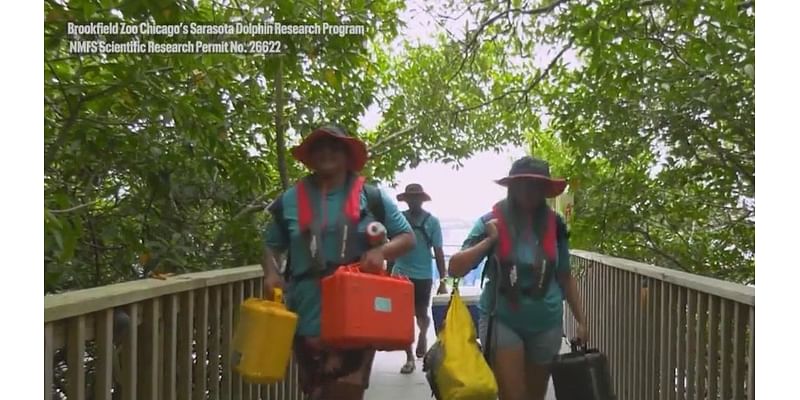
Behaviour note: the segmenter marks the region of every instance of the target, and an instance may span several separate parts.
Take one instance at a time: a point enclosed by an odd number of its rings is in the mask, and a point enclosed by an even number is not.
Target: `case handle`
[[[586,345],[581,339],[576,337],[576,338],[571,339],[570,342],[571,349],[573,353],[578,353],[585,354],[587,349]]]
[[[338,269],[343,272],[369,273],[375,275],[384,276],[388,276],[387,271],[383,268],[376,272],[368,272],[361,269],[361,265],[360,261],[355,263],[349,264],[343,266]]]

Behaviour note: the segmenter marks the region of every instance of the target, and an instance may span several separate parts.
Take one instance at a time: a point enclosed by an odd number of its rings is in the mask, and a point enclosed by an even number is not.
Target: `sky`
[[[453,247],[462,243],[474,222],[481,216],[491,210],[492,205],[505,196],[505,189],[493,181],[507,175],[512,160],[525,154],[522,149],[510,147],[499,154],[488,152],[479,153],[464,162],[464,166],[457,171],[450,166],[437,163],[422,163],[416,168],[403,171],[396,178],[398,184],[396,188],[382,187],[393,198],[404,189],[407,184],[414,183],[421,184],[426,192],[433,200],[424,204],[424,208],[440,219],[443,232],[443,239],[446,254],[452,253]],[[400,203],[400,209],[407,209],[406,204]]]

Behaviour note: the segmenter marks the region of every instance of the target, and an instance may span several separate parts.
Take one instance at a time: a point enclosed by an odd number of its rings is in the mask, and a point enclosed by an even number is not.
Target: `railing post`
[[[672,284],[668,284],[669,296],[669,304],[667,310],[668,329],[666,330],[668,350],[667,351],[667,364],[668,368],[665,372],[668,380],[667,391],[667,399],[671,400],[675,400],[676,396],[676,355],[677,351],[676,346],[677,319],[676,317],[678,305],[678,288]]]
[[[733,306],[733,302],[729,300],[722,300],[722,321],[721,336],[722,342],[720,358],[721,360],[720,377],[721,395],[722,399],[731,399],[733,386],[732,381],[732,372],[731,368],[732,360],[732,340],[733,334],[732,330],[734,314]]]
[[[192,354],[193,336],[194,297],[192,291],[188,291],[181,295],[178,317],[179,328],[178,333],[177,363],[178,367],[177,372],[177,390],[178,400],[191,400],[193,358]]]
[[[161,350],[160,345],[160,329],[159,325],[160,319],[160,310],[161,306],[159,298],[155,298],[145,303],[143,315],[140,354],[139,378],[140,382],[138,392],[140,398],[157,399],[159,395],[159,371]]]
[[[207,387],[207,354],[209,335],[209,315],[208,311],[209,305],[209,293],[208,288],[203,288],[196,290],[197,297],[194,320],[195,324],[196,338],[196,359],[193,382],[193,400],[205,400]]]
[[[658,393],[657,386],[657,378],[656,367],[658,364],[656,357],[656,349],[658,345],[656,324],[657,324],[656,310],[658,310],[657,303],[658,298],[657,291],[654,280],[647,277],[645,281],[647,286],[645,293],[645,300],[647,317],[646,338],[646,358],[647,362],[646,369],[646,387],[645,391],[646,395],[642,398],[648,398],[655,399]]]
[[[707,374],[708,380],[708,397],[711,399],[717,399],[718,394],[719,358],[720,353],[719,348],[720,308],[720,298],[709,294],[709,323],[708,332],[709,338],[708,361],[708,370]]]
[[[114,312],[112,308],[95,313],[95,362],[94,395],[94,400],[112,400],[113,373],[114,347],[113,340],[113,330]]]
[[[709,390],[707,364],[709,351],[710,327],[710,321],[709,321],[711,306],[709,302],[710,296],[703,293],[697,292],[698,301],[698,318],[696,336],[696,346],[695,359],[696,369],[695,382],[697,397],[699,399],[706,399],[706,394]]]
[[[733,398],[737,400],[742,400],[746,397],[744,396],[745,382],[745,371],[747,355],[745,350],[747,329],[748,307],[739,303],[735,304],[734,327],[733,369],[733,375],[732,380],[734,385]]]
[[[221,332],[222,289],[218,286],[211,289],[211,299],[210,322],[211,327],[209,357],[209,399],[216,399],[220,398],[220,387],[221,381],[219,372],[220,366],[220,350],[222,333]]]
[[[636,361],[635,368],[636,368],[634,398],[639,399],[645,398],[646,372],[646,325],[647,321],[645,308],[646,304],[642,292],[643,281],[642,277],[636,275],[634,280],[636,297],[634,301],[636,324],[636,334],[635,355]]]
[[[164,310],[164,325],[165,325],[163,361],[164,365],[163,386],[163,400],[176,400],[177,394],[176,373],[177,375],[177,361],[176,354],[177,350],[178,312],[178,295],[170,295],[165,299]]]
[[[675,333],[677,343],[676,360],[677,375],[676,384],[676,398],[679,400],[685,400],[686,378],[686,352],[687,344],[686,340],[687,324],[686,312],[687,302],[687,295],[686,288],[678,287],[678,294],[677,323],[677,329]]]
[[[231,361],[232,349],[233,311],[234,305],[233,288],[232,284],[227,284],[223,287],[222,318],[222,366],[223,370],[222,379],[222,392],[220,397],[223,399],[231,399],[233,386]]]
[[[626,371],[624,392],[627,399],[636,399],[635,391],[637,355],[636,352],[636,346],[637,340],[635,327],[638,321],[637,321],[634,309],[638,299],[633,274],[623,270],[624,284],[624,304],[627,316],[625,329],[627,341],[623,342],[621,348],[625,357]]]
[[[138,360],[137,360],[139,308],[137,303],[127,305],[126,310],[130,323],[126,333],[124,333],[122,359],[122,400],[138,400],[137,389],[137,372]]]
[[[699,351],[695,339],[697,336],[697,319],[698,321],[697,305],[698,293],[690,290],[687,293],[688,299],[687,322],[687,328],[685,340],[687,344],[685,356],[686,364],[686,378],[687,382],[685,395],[687,399],[695,400],[696,392],[696,365],[693,356]]]
[[[229,340],[230,345],[229,350],[229,355],[233,353],[232,341],[233,333],[233,328],[238,321],[239,313],[239,305],[242,303],[244,294],[243,291],[243,286],[242,282],[235,282],[233,285],[233,301],[232,308],[233,318],[232,316],[233,323],[229,332],[226,336]],[[243,382],[241,376],[231,369],[230,372],[232,375],[232,398],[235,400],[242,400],[244,392],[243,391]]]

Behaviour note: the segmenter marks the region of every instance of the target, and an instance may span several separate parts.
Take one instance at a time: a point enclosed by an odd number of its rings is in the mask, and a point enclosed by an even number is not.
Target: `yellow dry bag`
[[[433,379],[435,381],[438,397],[442,400],[497,400],[498,392],[496,380],[477,343],[475,328],[470,312],[461,299],[456,285],[451,296],[451,301],[447,313],[443,329],[437,337],[443,353],[441,365],[436,368]]]

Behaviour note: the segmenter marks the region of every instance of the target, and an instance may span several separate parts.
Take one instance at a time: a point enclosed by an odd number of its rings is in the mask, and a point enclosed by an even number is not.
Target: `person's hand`
[[[443,279],[439,281],[439,286],[437,292],[437,294],[447,294],[447,287],[445,283],[444,279]]]
[[[385,258],[381,247],[377,247],[369,250],[363,254],[361,261],[361,269],[366,272],[370,272],[375,273],[383,270],[384,266]]]
[[[498,221],[497,219],[491,219],[490,221],[486,222],[485,227],[487,237],[493,242],[496,242],[497,239],[499,234],[498,233],[497,225]]]
[[[274,300],[274,289],[278,288],[283,289],[285,284],[283,278],[275,272],[265,274],[263,281],[263,298],[268,299]]]
[[[578,323],[576,331],[576,337],[584,344],[588,343],[589,337],[589,331],[588,326],[584,323]]]

